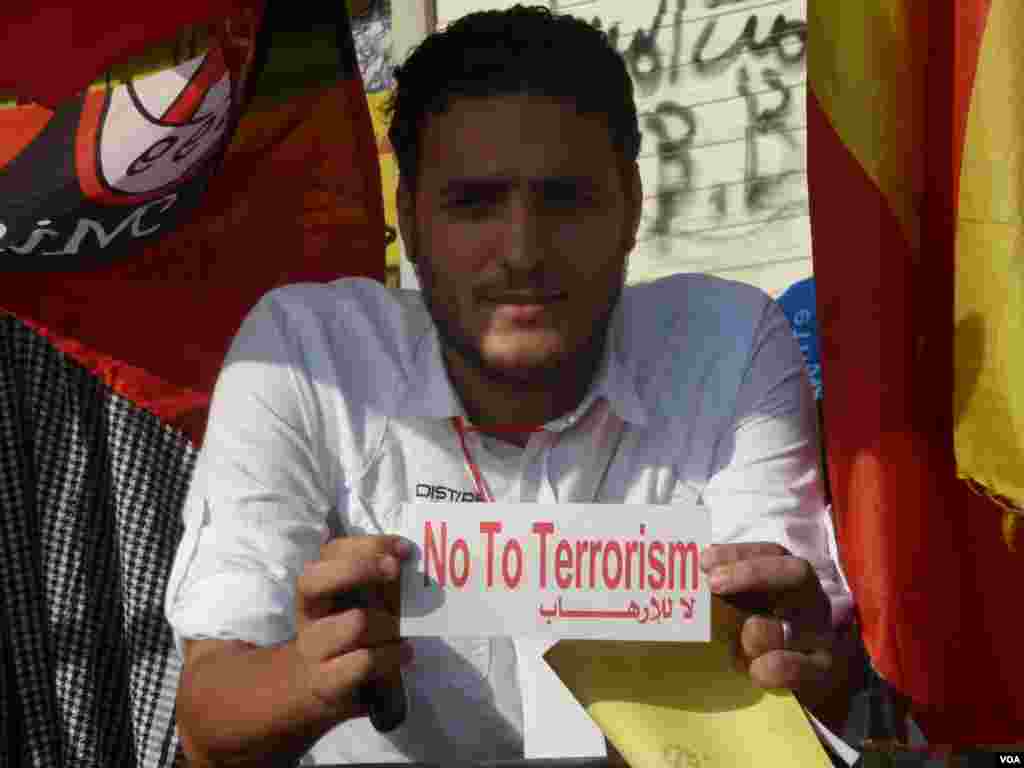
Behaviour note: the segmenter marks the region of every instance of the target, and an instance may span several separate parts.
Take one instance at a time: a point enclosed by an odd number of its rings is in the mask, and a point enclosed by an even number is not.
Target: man
[[[835,731],[843,724],[856,642],[830,630],[847,601],[827,552],[811,393],[799,352],[783,313],[757,289],[701,276],[680,276],[624,290],[626,263],[638,232],[642,205],[636,108],[627,69],[602,34],[576,19],[518,6],[506,12],[474,13],[426,40],[397,72],[390,137],[400,165],[400,228],[423,285],[422,293],[391,291],[364,279],[291,286],[265,296],[239,330],[217,384],[205,441],[186,510],[186,531],[168,587],[167,614],[186,659],[178,701],[179,727],[187,752],[198,765],[283,765],[309,751],[317,762],[490,760],[523,756],[523,709],[512,640],[399,638],[393,610],[394,585],[409,547],[397,537],[402,503],[435,499],[669,504],[700,499],[711,508],[715,546],[702,557],[714,591],[762,610],[745,621],[738,658],[760,686],[790,688]],[[368,680],[393,681],[401,668],[409,703],[407,722],[388,734],[375,732],[355,691]],[[364,587],[371,606],[339,610],[338,595]]]

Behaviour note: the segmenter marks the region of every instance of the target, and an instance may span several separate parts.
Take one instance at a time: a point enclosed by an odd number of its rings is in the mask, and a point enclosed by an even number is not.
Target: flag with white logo
[[[0,12],[6,42],[0,47],[0,308],[28,323],[117,391],[200,440],[209,396],[226,348],[245,313],[265,292],[281,284],[361,276],[384,280],[386,237],[376,143],[344,5],[289,15],[281,2],[257,0],[178,0],[172,7],[142,3],[7,4]]]

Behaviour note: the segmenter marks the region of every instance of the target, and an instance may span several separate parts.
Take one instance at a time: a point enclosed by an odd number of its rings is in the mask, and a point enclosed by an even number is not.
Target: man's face
[[[419,173],[414,201],[403,184],[398,195],[400,223],[407,250],[417,263],[423,294],[446,348],[490,378],[543,388],[558,380],[559,368],[601,347],[608,320],[624,284],[626,258],[637,232],[642,194],[635,164],[623,175],[604,117],[578,114],[573,105],[541,97],[522,95],[455,100],[444,115],[429,115],[422,130]]]

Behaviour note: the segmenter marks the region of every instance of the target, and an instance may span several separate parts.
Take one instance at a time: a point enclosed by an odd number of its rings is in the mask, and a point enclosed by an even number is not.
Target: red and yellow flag
[[[176,0],[169,4],[45,0],[4,5],[0,12],[4,41],[0,48],[0,308],[33,325],[118,392],[200,441],[207,403],[228,344],[246,312],[267,291],[281,284],[362,276],[384,281],[386,236],[377,146],[343,1],[296,10],[293,3],[259,0]]]
[[[912,701],[914,715],[933,744],[1012,744],[1024,737],[1024,662],[1019,629],[1024,553],[1005,532],[1004,509],[991,496],[1024,502],[1024,242],[1021,233],[1024,55],[1024,6],[1017,0],[864,0],[809,3],[809,173],[814,262],[825,381],[825,432],[841,554],[858,605],[867,646],[877,670]],[[971,492],[966,478],[986,488],[987,496]]]

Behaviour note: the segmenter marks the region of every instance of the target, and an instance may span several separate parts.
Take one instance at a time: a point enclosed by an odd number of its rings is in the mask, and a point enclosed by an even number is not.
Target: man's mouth
[[[485,298],[488,303],[510,306],[539,306],[548,305],[562,300],[566,297],[565,293],[560,292],[558,293],[548,293],[540,294],[532,293],[528,294],[524,293],[507,293]]]
[[[486,303],[494,306],[497,315],[507,321],[515,323],[524,323],[528,324],[536,321],[541,317],[554,305],[562,301],[567,297],[564,293],[532,294],[514,293],[516,294],[502,294],[487,298]]]

